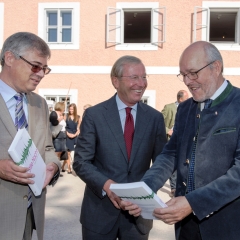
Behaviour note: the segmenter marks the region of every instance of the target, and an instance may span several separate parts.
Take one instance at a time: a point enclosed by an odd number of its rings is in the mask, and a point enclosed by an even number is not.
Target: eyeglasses
[[[208,64],[200,69],[194,72],[190,72],[186,74],[181,74],[181,73],[177,75],[177,76],[180,81],[184,81],[184,78],[187,77],[191,80],[195,80],[199,78],[198,77],[197,73],[208,66],[214,62],[216,61],[212,61],[212,62]]]
[[[121,76],[121,78],[126,77],[133,81],[137,81],[138,79],[142,79],[143,81],[147,81],[149,77],[148,75],[144,76],[130,75],[132,76]]]
[[[21,56],[19,56],[20,58],[21,59],[27,63],[32,66],[31,70],[33,73],[37,73],[42,70],[43,70],[44,74],[45,75],[49,74],[51,70],[49,67],[42,67],[31,63]]]

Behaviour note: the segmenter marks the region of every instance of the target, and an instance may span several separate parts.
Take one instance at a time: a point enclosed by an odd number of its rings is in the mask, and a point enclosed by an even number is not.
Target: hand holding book
[[[117,195],[123,200],[129,202],[133,204],[129,204],[125,202],[123,203],[125,206],[126,210],[130,210],[132,215],[137,216],[141,213],[142,217],[146,219],[158,219],[152,215],[155,208],[163,208],[168,206],[143,182],[133,182],[135,183],[115,184],[111,184],[110,189],[112,191]]]

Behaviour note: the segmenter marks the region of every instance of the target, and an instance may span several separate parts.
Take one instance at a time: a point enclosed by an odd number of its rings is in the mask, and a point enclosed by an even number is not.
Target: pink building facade
[[[58,101],[63,101],[68,96],[69,102],[77,104],[79,114],[82,115],[83,106],[88,103],[94,105],[111,97],[115,92],[109,76],[112,64],[122,55],[133,55],[140,58],[145,65],[149,76],[148,87],[143,96],[143,101],[160,111],[165,104],[175,101],[178,90],[183,89],[187,90],[184,84],[176,76],[179,72],[178,62],[182,51],[191,43],[198,40],[204,40],[212,42],[221,51],[224,62],[224,76],[234,85],[240,87],[240,1],[202,1],[198,0],[158,1],[146,1],[86,0],[78,1],[72,0],[68,2],[61,0],[43,1],[31,0],[0,0],[0,49],[7,36],[19,31],[27,31],[32,32],[40,36],[49,44],[52,54],[49,64],[52,72],[43,79],[36,91],[47,100],[50,105]]]

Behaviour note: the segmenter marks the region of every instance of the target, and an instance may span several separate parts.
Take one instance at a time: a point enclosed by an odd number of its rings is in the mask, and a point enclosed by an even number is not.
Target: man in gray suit
[[[235,87],[223,77],[223,61],[219,50],[209,42],[200,41],[192,44],[185,49],[180,58],[180,70],[179,79],[185,83],[193,97],[179,104],[176,117],[173,134],[169,141],[150,169],[146,173],[142,179],[153,191],[157,191],[165,182],[173,170],[177,169],[176,197],[167,202],[168,208],[155,209],[153,214],[167,224],[175,224],[176,240],[234,240],[239,239],[240,233],[239,221],[240,209],[240,98],[240,89]],[[140,215],[140,209],[135,205],[129,205],[125,201],[126,208],[135,216]]]
[[[6,240],[30,240],[35,227],[39,240],[43,240],[44,218],[44,213],[46,194],[46,185],[55,183],[59,174],[60,163],[56,157],[52,143],[52,139],[49,124],[48,106],[43,98],[33,92],[44,76],[50,72],[50,70],[47,65],[47,61],[50,56],[50,50],[47,44],[39,37],[31,33],[24,32],[20,32],[14,34],[7,38],[2,48],[0,57],[2,69],[0,76],[0,107],[1,111],[0,118],[0,204],[0,238]],[[28,168],[15,165],[15,164],[8,153],[8,149],[19,128],[20,119],[24,121],[22,126],[27,128],[30,135],[46,164],[46,177],[41,195],[36,197],[30,191],[28,184],[34,183],[34,174],[28,172]],[[17,100],[20,95],[21,101]]]
[[[113,194],[109,188],[111,183],[126,183],[139,181],[148,169],[152,160],[154,161],[156,157],[161,151],[166,142],[166,135],[164,121],[163,117],[161,113],[140,101],[147,86],[147,77],[145,68],[140,59],[132,56],[123,56],[117,60],[112,68],[111,75],[111,80],[114,87],[118,92],[108,100],[90,108],[86,109],[81,125],[80,133],[76,146],[73,167],[76,173],[86,184],[85,192],[81,210],[80,222],[82,223],[83,240],[91,240],[95,239],[102,240],[110,239],[129,240],[144,240],[148,239],[149,232],[152,227],[152,221],[144,219],[140,217],[136,218],[121,210],[119,205],[117,196]],[[128,140],[123,137],[133,130],[134,134],[130,137],[132,146],[129,149]],[[125,123],[129,116],[132,120],[132,129],[125,130],[129,124]],[[129,113],[127,109],[131,108]]]

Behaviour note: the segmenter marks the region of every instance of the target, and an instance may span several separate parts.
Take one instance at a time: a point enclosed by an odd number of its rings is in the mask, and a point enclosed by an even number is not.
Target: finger
[[[118,204],[115,200],[112,200],[113,205],[118,209],[120,209],[119,205]]]

